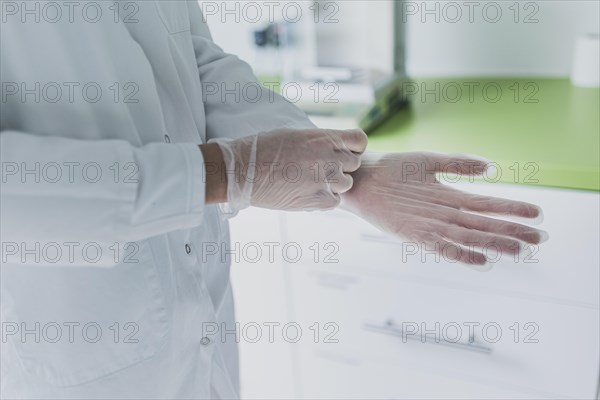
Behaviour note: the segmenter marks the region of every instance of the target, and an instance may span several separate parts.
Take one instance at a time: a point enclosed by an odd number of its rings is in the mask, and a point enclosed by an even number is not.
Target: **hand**
[[[352,188],[353,180],[349,173],[356,171],[360,167],[361,155],[367,146],[367,138],[364,132],[360,130],[345,131],[316,129],[302,130],[282,129],[234,140],[220,139],[215,141],[221,149],[227,170],[227,191],[229,204],[236,211],[250,205],[265,208],[283,210],[327,210],[337,207],[340,202],[340,194]]]
[[[423,153],[367,154],[363,155],[362,166],[354,174],[354,187],[343,196],[342,207],[356,214],[382,230],[456,260],[472,266],[484,266],[488,260],[480,250],[486,248],[513,255],[523,251],[522,243],[539,244],[548,237],[545,232],[524,225],[483,216],[476,213],[512,216],[532,219],[541,217],[540,207],[527,203],[466,193],[441,184],[436,177],[436,173],[467,175],[482,175],[489,162],[464,156]]]

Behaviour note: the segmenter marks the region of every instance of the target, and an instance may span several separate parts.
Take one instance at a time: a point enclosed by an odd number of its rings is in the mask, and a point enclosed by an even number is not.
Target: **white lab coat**
[[[204,205],[204,164],[198,145],[216,137],[239,137],[279,127],[305,128],[313,126],[298,108],[263,88],[262,96],[203,95],[203,84],[230,89],[257,81],[248,65],[214,45],[196,1],[137,1],[115,15],[115,2],[99,1],[86,10],[88,19],[82,18],[83,3],[56,22],[49,9],[38,22],[32,14],[5,10],[0,36],[2,96],[0,126],[2,169],[1,210],[2,261],[1,274],[2,347],[1,356],[1,398],[230,398],[239,397],[236,336],[206,335],[207,325],[226,323],[227,330],[233,328],[234,315],[229,275],[229,256],[205,258],[207,244],[228,245],[228,224],[216,206]],[[102,18],[95,20],[97,5],[101,6]]]

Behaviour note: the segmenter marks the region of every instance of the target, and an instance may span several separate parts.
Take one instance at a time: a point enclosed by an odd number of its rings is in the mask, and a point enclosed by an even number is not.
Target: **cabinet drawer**
[[[310,267],[299,267],[293,271],[295,314],[301,324],[307,325],[316,321],[334,323],[339,329],[334,338],[340,342],[303,343],[306,349],[300,352],[301,363],[307,370],[308,376],[326,360],[361,368],[369,364],[382,364],[399,371],[408,368],[422,374],[431,374],[431,385],[422,386],[422,396],[432,396],[439,379],[450,379],[461,382],[460,389],[476,385],[480,389],[473,389],[475,397],[488,397],[499,389],[515,391],[526,397],[591,398],[595,393],[598,374],[599,344],[599,322],[598,309],[514,298],[493,294],[475,294],[442,285],[421,284],[372,276],[364,276],[345,273],[340,267],[334,271],[323,272]],[[402,388],[393,380],[386,383],[389,393],[402,393]],[[373,389],[365,382],[356,389],[368,396]],[[363,376],[370,377],[371,371],[363,369]]]

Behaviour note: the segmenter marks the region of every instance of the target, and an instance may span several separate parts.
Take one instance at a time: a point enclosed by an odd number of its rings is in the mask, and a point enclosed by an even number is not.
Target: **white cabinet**
[[[525,259],[502,258],[490,272],[477,272],[429,255],[414,254],[405,246],[349,214],[340,211],[324,213],[280,213],[276,226],[280,244],[300,249],[303,255],[279,253],[276,261],[283,269],[270,268],[271,273],[251,275],[246,267],[243,284],[238,278],[239,265],[234,268],[234,282],[241,290],[260,281],[271,308],[282,322],[295,322],[303,329],[304,339],[296,343],[264,344],[261,356],[263,360],[277,360],[277,365],[264,364],[293,384],[293,388],[279,386],[279,397],[373,398],[592,398],[596,396],[600,365],[599,328],[599,246],[600,196],[596,193],[507,185],[461,184],[462,188],[479,193],[518,199],[540,204],[545,211],[545,220],[540,227],[550,233],[550,240]],[[261,397],[261,390],[277,398],[269,388],[272,382],[253,379],[250,396]],[[237,296],[238,303],[244,302],[246,315],[260,315],[251,305],[259,300]],[[249,241],[253,237],[241,221],[234,221],[234,235],[244,232]],[[251,210],[247,215],[270,215],[263,211]],[[242,377],[245,365],[252,365],[255,360],[242,360]],[[242,356],[247,345],[242,343]]]

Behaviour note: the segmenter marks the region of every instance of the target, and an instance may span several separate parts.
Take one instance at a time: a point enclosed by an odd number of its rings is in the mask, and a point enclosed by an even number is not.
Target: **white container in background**
[[[575,46],[574,57],[571,78],[572,85],[583,87],[600,87],[600,35],[596,33],[583,35],[577,38]]]

